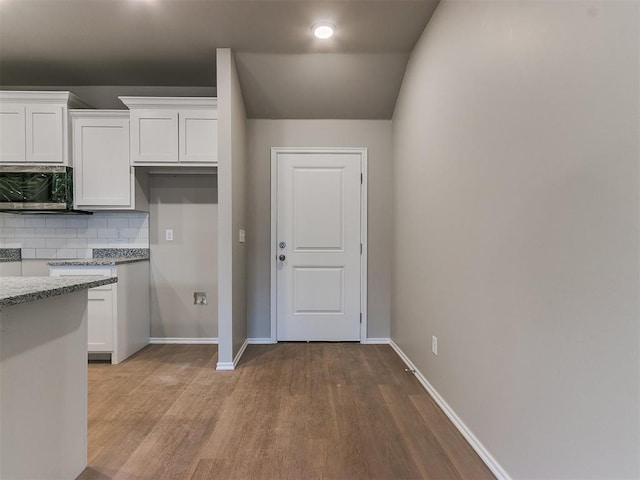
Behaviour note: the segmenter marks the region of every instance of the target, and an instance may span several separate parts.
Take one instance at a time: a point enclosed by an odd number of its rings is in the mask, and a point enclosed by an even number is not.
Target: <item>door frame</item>
[[[367,339],[367,260],[368,256],[367,239],[367,191],[368,151],[366,147],[333,147],[329,148],[321,147],[308,148],[304,147],[271,147],[271,234],[270,263],[271,280],[270,285],[270,304],[271,343],[277,343],[277,272],[275,259],[277,255],[277,187],[277,163],[279,154],[283,153],[318,154],[351,154],[356,153],[360,155],[361,182],[360,197],[360,236],[362,247],[362,252],[360,258],[360,310],[361,314],[360,337],[360,343],[366,343]]]

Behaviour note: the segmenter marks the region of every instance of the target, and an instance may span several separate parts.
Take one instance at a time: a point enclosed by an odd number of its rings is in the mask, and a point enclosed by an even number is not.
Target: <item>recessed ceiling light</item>
[[[326,22],[320,22],[313,25],[312,30],[315,37],[321,39],[326,39],[330,38],[335,34],[336,28],[333,24]]]

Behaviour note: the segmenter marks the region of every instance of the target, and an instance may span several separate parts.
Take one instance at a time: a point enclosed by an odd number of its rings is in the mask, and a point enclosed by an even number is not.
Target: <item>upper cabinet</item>
[[[148,210],[148,202],[146,192],[146,179],[144,173],[136,173],[129,160],[129,141],[130,127],[129,112],[125,110],[71,110],[72,122],[74,169],[75,207],[90,210]]]
[[[118,97],[130,109],[130,146],[131,164],[135,166],[217,166],[217,98],[169,97]]]
[[[68,91],[55,92],[21,91],[0,91],[0,163],[7,164],[22,164],[26,163],[71,165],[69,154],[69,108],[88,108],[88,105]]]

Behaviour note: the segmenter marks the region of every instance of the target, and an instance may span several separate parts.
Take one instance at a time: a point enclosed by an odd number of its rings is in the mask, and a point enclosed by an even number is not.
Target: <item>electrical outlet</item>
[[[207,305],[207,296],[205,292],[194,292],[194,305]]]
[[[172,229],[166,229],[165,232],[165,237],[166,241],[173,241],[173,233],[174,233]]]
[[[123,229],[121,228],[116,228],[116,240],[121,241],[124,239]]]
[[[432,353],[437,356],[438,354],[438,340],[436,336],[432,336],[432,340],[431,345]]]

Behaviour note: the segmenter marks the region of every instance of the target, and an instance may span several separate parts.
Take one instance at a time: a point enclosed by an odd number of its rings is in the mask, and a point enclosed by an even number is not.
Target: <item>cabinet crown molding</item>
[[[92,108],[91,106],[69,91],[0,91],[0,102],[7,103],[37,103],[44,104],[48,103],[57,104],[63,103],[72,108]]]
[[[73,109],[68,111],[72,118],[129,118],[131,113],[127,110],[123,110],[91,109]]]
[[[149,97],[127,96],[121,96],[117,97],[129,108],[160,109],[174,108],[177,109],[182,108],[186,109],[213,108],[217,108],[217,97]]]

